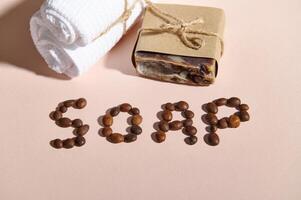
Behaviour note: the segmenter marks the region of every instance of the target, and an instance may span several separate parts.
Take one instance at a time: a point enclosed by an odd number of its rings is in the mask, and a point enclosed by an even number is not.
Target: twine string
[[[162,19],[165,23],[161,24],[158,28],[143,28],[142,31],[147,31],[157,33],[169,33],[177,35],[184,45],[192,49],[197,50],[204,46],[205,42],[203,38],[203,36],[211,36],[216,37],[220,40],[221,46],[221,55],[223,55],[224,49],[224,43],[222,37],[221,37],[216,33],[207,31],[200,29],[195,29],[191,28],[191,26],[196,25],[203,24],[204,22],[203,18],[200,17],[191,21],[187,22],[174,16],[171,14],[160,9],[156,6],[149,0],[144,0],[147,5],[152,12],[154,14]]]

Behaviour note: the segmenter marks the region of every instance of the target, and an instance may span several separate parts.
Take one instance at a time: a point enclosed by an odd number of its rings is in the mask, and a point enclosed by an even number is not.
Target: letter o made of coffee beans
[[[109,113],[103,116],[102,120],[102,124],[104,127],[101,131],[102,136],[106,137],[106,139],[110,142],[115,144],[122,143],[131,143],[136,141],[137,140],[137,136],[141,134],[142,133],[142,129],[140,126],[143,120],[142,116],[140,115],[140,111],[138,108],[134,107],[127,103],[124,103],[120,105],[111,109]],[[113,124],[113,118],[119,115],[120,111],[121,112],[127,113],[131,115],[130,124],[131,122],[130,133],[125,135],[118,133],[113,132],[112,128],[111,127]]]

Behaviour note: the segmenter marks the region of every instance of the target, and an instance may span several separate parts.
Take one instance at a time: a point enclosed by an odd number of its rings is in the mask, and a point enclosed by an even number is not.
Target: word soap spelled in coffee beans
[[[206,112],[202,119],[208,125],[207,130],[209,133],[204,138],[206,143],[211,146],[217,146],[220,142],[219,136],[216,133],[218,129],[233,128],[238,128],[241,124],[241,122],[246,122],[250,120],[250,116],[248,112],[249,108],[248,104],[242,104],[240,99],[236,97],[228,98],[220,98],[203,105],[203,108]],[[110,142],[115,144],[122,143],[131,143],[136,141],[138,135],[142,134],[141,124],[143,120],[140,111],[137,107],[133,107],[128,103],[123,103],[121,105],[111,108],[107,114],[102,117],[101,124],[104,127],[100,130],[100,134],[105,137]],[[189,145],[193,145],[197,143],[198,139],[196,135],[198,131],[193,125],[194,112],[189,109],[189,104],[183,100],[176,103],[168,103],[164,104],[163,109],[160,116],[161,118],[158,124],[158,131],[153,135],[156,142],[161,143],[165,141],[167,137],[167,132],[172,131],[177,131],[181,130],[186,135],[185,142]],[[86,142],[84,136],[89,130],[89,125],[83,123],[82,119],[76,119],[72,120],[62,115],[67,112],[68,108],[82,109],[86,107],[87,103],[86,99],[82,98],[75,100],[68,100],[61,103],[57,106],[56,110],[50,113],[50,118],[55,121],[56,125],[62,128],[74,127],[74,133],[76,137],[68,138],[64,140],[58,139],[52,140],[50,143],[54,148],[59,149],[63,148],[70,149],[75,146],[79,147],[84,145]],[[128,134],[115,133],[111,128],[115,118],[121,113],[128,113],[130,116],[129,120],[130,126],[128,130]],[[218,119],[216,115],[220,106],[225,106],[236,109],[238,111],[230,116]],[[180,112],[184,118],[183,120],[173,120],[173,112]]]

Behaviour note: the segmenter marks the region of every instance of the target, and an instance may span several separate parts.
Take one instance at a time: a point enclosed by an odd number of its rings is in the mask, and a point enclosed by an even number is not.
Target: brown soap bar
[[[203,35],[205,34],[197,35],[203,40],[201,48],[196,49],[190,48],[183,43],[180,36],[176,33],[166,31],[158,32],[152,32],[145,29],[155,29],[164,26],[167,22],[159,16],[155,14],[151,8],[147,8],[144,18],[142,28],[137,41],[132,57],[133,63],[138,73],[142,76],[158,80],[184,84],[204,86],[212,84],[215,80],[218,69],[218,65],[223,49],[222,37],[224,29],[224,13],[221,9],[205,7],[167,4],[154,4],[157,8],[178,18],[186,22],[190,22],[198,18],[202,19],[204,23],[198,24],[192,24],[187,28],[216,34],[220,37]],[[191,37],[195,36],[188,33],[187,36]]]

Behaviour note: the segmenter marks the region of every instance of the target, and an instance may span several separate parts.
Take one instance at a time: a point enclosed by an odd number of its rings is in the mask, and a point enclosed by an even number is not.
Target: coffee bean
[[[117,116],[120,112],[120,111],[119,107],[115,107],[110,110],[110,115],[113,117]]]
[[[167,110],[164,110],[162,113],[162,118],[164,121],[168,121],[168,122],[172,120],[173,116],[171,111]]]
[[[238,113],[240,114],[238,115],[241,121],[241,122],[245,122],[250,120],[250,116],[248,112],[246,111],[242,111]]]
[[[127,103],[124,103],[120,105],[120,111],[123,112],[129,112],[132,108],[132,106],[131,105]]]
[[[198,134],[197,133],[197,129],[193,126],[187,126],[186,128],[185,126],[183,130],[184,134],[191,136]]]
[[[140,125],[142,123],[143,119],[141,115],[134,115],[131,120],[132,125]]]
[[[113,117],[110,115],[105,115],[102,120],[104,126],[107,127],[112,126],[113,122]]]
[[[191,75],[190,77],[193,82],[196,83],[200,83],[204,82],[204,77],[203,76]]]
[[[158,127],[161,131],[166,132],[169,130],[169,126],[168,122],[164,121],[160,121],[158,125]]]
[[[211,113],[209,113],[205,115],[205,121],[210,125],[216,125],[218,123],[218,119],[215,114]]]
[[[82,120],[78,119],[76,119],[72,121],[72,127],[77,128],[81,127],[83,124]]]
[[[228,126],[228,119],[227,118],[223,118],[219,120],[217,126],[218,128],[223,129],[227,128]]]
[[[80,136],[79,136],[75,138],[74,139],[75,146],[79,147],[83,146],[86,142],[86,139],[84,137]]]
[[[56,121],[60,119],[61,117],[62,119],[62,113],[59,111],[53,111],[52,113],[51,111],[50,117],[51,119]]]
[[[226,105],[229,107],[237,107],[241,104],[241,100],[240,99],[236,97],[233,97],[229,99],[228,100]]]
[[[124,142],[124,136],[122,134],[116,133],[115,133],[111,134],[111,135],[107,137],[110,142],[115,143],[115,144]]]
[[[106,127],[102,129],[102,135],[105,137],[107,137],[113,133],[112,129],[110,127]]]
[[[194,113],[193,112],[189,110],[185,110],[183,114],[185,118],[190,119],[192,119],[194,117]]]
[[[192,126],[193,122],[193,120],[191,119],[187,119],[182,121],[184,127],[188,126]]]
[[[59,127],[66,128],[71,126],[72,125],[72,121],[68,118],[60,118],[60,119],[56,121],[56,123]]]
[[[63,146],[63,141],[59,139],[54,139],[56,140],[51,141],[51,145],[55,148],[57,149],[61,149]]]
[[[175,107],[177,109],[175,110],[182,111],[189,109],[189,107],[188,103],[184,101],[181,101],[177,103],[176,103]]]
[[[84,125],[80,127],[75,130],[75,134],[78,136],[83,136],[88,132],[90,127],[88,126],[90,125]]]
[[[209,114],[210,113],[216,114],[218,112],[218,108],[215,103],[211,103],[213,102],[209,103],[206,105],[206,110]]]
[[[58,111],[60,111],[62,113],[66,113],[68,109],[66,109],[68,108],[64,106],[60,106],[58,109]]]
[[[137,108],[133,108],[128,112],[132,115],[139,115],[140,114],[140,110]]]
[[[229,122],[228,126],[231,128],[236,128],[240,126],[240,118],[236,115],[232,115],[229,117],[229,121],[228,124]]]
[[[82,108],[86,107],[87,103],[86,99],[82,98],[81,98],[77,100],[74,105],[75,105],[75,108],[80,109],[84,109]]]
[[[63,141],[63,147],[67,149],[70,149],[74,147],[75,143],[74,139],[67,139]]]
[[[238,110],[242,111],[246,111],[249,110],[249,106],[246,104],[242,104],[238,106]]]
[[[64,101],[63,104],[64,106],[68,108],[68,107],[72,107],[74,105],[75,101],[76,100],[66,100],[68,101]]]
[[[166,103],[165,105],[165,109],[170,111],[174,111],[175,109],[175,105],[171,103]]]
[[[213,133],[217,132],[218,128],[216,125],[210,125],[208,128],[209,132],[212,133]]]
[[[163,132],[160,131],[155,134],[155,138],[158,143],[161,143],[165,141],[166,139],[166,134]]]
[[[198,139],[196,136],[189,136],[191,137],[187,137],[185,140],[186,144],[191,145],[193,145],[197,143]]]
[[[176,120],[174,121],[169,123],[169,129],[174,131],[179,130],[182,128],[183,128],[183,123],[180,121]]]
[[[207,141],[209,145],[213,146],[217,146],[218,145],[220,140],[219,141],[219,136],[215,133],[211,133],[207,135]]]
[[[227,99],[225,98],[218,98],[220,99],[217,99],[213,102],[217,105],[215,106],[223,106],[227,104]]]
[[[124,142],[129,143],[133,142],[137,140],[137,135],[133,134],[126,134],[128,135],[124,136]]]
[[[140,135],[142,132],[142,128],[141,127],[136,125],[132,125],[130,129],[131,133],[135,134],[136,135]]]

